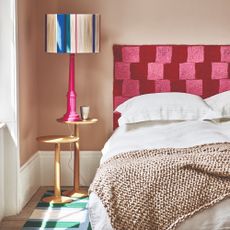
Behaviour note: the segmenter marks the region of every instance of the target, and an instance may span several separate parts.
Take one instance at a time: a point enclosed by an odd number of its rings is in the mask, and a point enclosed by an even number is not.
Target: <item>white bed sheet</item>
[[[148,122],[125,126],[120,127],[117,129],[106,143],[102,151],[103,155],[101,161],[102,162],[117,154],[133,150],[172,147],[188,147],[201,144],[221,142],[226,142],[230,141],[230,122],[218,123],[207,121],[185,121],[187,122],[167,123],[156,124],[156,122]],[[230,229],[230,199],[226,199],[210,208],[199,213],[185,221],[176,228],[179,230],[213,230]],[[97,195],[91,192],[89,199],[89,214],[93,230],[111,230],[112,228],[106,211]]]

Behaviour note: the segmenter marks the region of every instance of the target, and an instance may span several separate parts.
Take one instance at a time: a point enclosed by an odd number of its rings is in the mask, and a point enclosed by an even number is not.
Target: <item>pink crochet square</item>
[[[172,55],[172,46],[157,46],[156,49],[156,62],[161,63],[171,63]]]
[[[179,66],[179,79],[183,80],[190,79],[195,79],[195,63],[181,63]]]
[[[230,90],[230,79],[220,79],[219,84],[219,91],[220,93],[226,91]]]
[[[156,80],[155,83],[155,91],[156,93],[163,92],[171,92],[171,89],[170,80]]]
[[[160,63],[148,63],[148,74],[147,79],[152,80],[156,80],[163,79],[164,73],[164,65]]]
[[[122,96],[125,97],[131,97],[136,96],[140,94],[139,89],[139,80],[125,80],[123,81],[122,92]]]
[[[130,63],[116,62],[115,65],[115,79],[129,79],[130,77]]]
[[[204,47],[202,46],[189,46],[188,49],[188,53],[187,62],[197,63],[202,62],[204,62]]]
[[[197,95],[202,96],[203,94],[203,86],[202,82],[204,81],[201,80],[187,80],[186,83],[186,92],[188,93]]]
[[[139,51],[140,53],[140,47],[123,47],[122,50],[122,58],[124,62],[135,63],[139,62],[140,58]]]
[[[228,63],[212,63],[212,69],[211,78],[214,79],[219,79],[228,78]]]
[[[118,108],[116,107],[118,106],[127,100],[129,98],[127,98],[120,96],[115,96],[114,101],[114,109]]]
[[[220,49],[221,53],[221,62],[230,62],[230,46],[221,46],[221,51]]]

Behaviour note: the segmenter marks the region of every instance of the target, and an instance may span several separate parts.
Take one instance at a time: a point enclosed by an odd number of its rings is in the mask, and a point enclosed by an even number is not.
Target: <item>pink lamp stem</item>
[[[69,91],[75,91],[75,84],[74,80],[75,70],[75,65],[74,61],[75,63],[75,58],[74,54],[70,54],[70,58],[69,69]]]
[[[78,113],[77,115],[76,108],[76,99],[75,84],[75,56],[74,54],[70,54],[69,71],[69,86],[67,96],[67,111],[65,115],[63,116],[62,120],[67,121],[79,121],[80,119],[80,117]]]
[[[76,100],[75,83],[75,62],[74,64],[75,60],[74,54],[70,54],[69,72],[69,87],[67,95],[68,100],[67,101],[67,111],[71,113],[76,111]]]

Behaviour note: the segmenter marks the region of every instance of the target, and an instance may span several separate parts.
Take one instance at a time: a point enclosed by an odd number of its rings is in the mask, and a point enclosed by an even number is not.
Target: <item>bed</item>
[[[133,46],[115,45],[113,49],[114,53],[114,87],[113,96],[114,110],[118,108],[118,112],[114,113],[114,132],[105,145],[102,151],[101,167],[114,159],[119,159],[122,165],[124,157],[135,154],[139,155],[146,151],[144,154],[165,149],[173,150],[194,148],[194,146],[208,146],[206,150],[218,144],[218,152],[223,147],[223,154],[219,154],[220,158],[226,155],[225,162],[229,160],[230,122],[219,122],[219,118],[224,115],[228,116],[228,111],[221,111],[221,106],[230,96],[229,64],[230,60],[230,46],[210,45],[155,45]],[[152,222],[152,227],[146,227],[144,222],[140,225],[136,224],[141,218],[142,213],[138,213],[138,208],[130,201],[126,212],[133,208],[134,218],[128,228],[115,224],[119,221],[123,222],[122,218],[117,220],[108,210],[108,204],[102,199],[103,195],[99,198],[100,194],[94,187],[95,182],[107,184],[103,177],[93,182],[89,199],[89,211],[92,228],[96,230],[125,229],[172,229],[187,230],[194,229],[198,230],[205,229],[209,230],[230,229],[230,204],[229,170],[227,164],[222,164],[225,168],[221,180],[224,194],[220,194],[209,202],[189,212],[181,218],[171,221],[171,225],[156,225]],[[180,111],[181,118],[170,108],[165,112],[160,103],[167,104],[170,100],[174,102],[173,107]],[[197,114],[197,99],[195,95],[204,98],[209,98],[201,105],[202,114]],[[181,114],[180,106],[185,104],[189,100],[189,111],[193,108],[195,112]],[[129,102],[133,103],[131,98],[134,98],[135,109],[130,115],[127,111],[131,108]],[[137,116],[145,103],[144,116]],[[158,101],[158,105],[148,106],[149,101]],[[109,197],[114,189],[113,185],[111,191],[105,191]],[[154,106],[159,106],[160,110],[152,111]],[[166,200],[165,206],[171,203],[171,200]],[[218,97],[212,96],[226,91]],[[136,98],[140,98],[138,104],[136,106]],[[217,107],[211,111],[209,110],[212,106]],[[193,198],[187,197],[186,202]],[[200,193],[207,190],[202,188]],[[165,101],[161,98],[165,94]],[[217,190],[221,192],[221,185]],[[125,117],[122,112],[129,115]],[[166,157],[171,154],[166,153]],[[212,179],[217,177],[212,175]],[[110,167],[108,172],[112,171]],[[149,216],[153,217],[151,212]],[[210,104],[209,108],[205,107]],[[185,95],[182,93],[190,93]]]

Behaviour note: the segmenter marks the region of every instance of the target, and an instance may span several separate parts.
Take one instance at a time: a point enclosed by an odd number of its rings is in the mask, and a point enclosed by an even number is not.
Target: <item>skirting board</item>
[[[28,162],[21,167],[20,172],[20,206],[23,208],[40,186],[54,186],[54,151],[40,151],[32,156]],[[85,186],[89,186],[93,179],[100,162],[101,155],[101,151],[80,151],[80,185]],[[73,152],[67,151],[61,151],[61,186],[73,186]]]
[[[101,152],[97,151],[81,151],[80,154],[80,185],[85,186],[89,186],[93,179],[96,171],[99,165],[100,160],[101,156]],[[41,171],[40,169],[41,186],[49,186],[54,184],[54,152],[50,151],[40,151],[40,163]],[[73,186],[73,152],[67,151],[62,151],[61,154],[61,185],[64,186]]]
[[[20,178],[19,197],[20,209],[22,209],[27,203],[38,189],[40,186],[40,155],[38,152],[32,156],[20,169]]]
[[[4,184],[4,142],[3,137],[4,139],[3,130],[3,125],[4,124],[0,123],[0,223],[5,214],[5,201]]]

